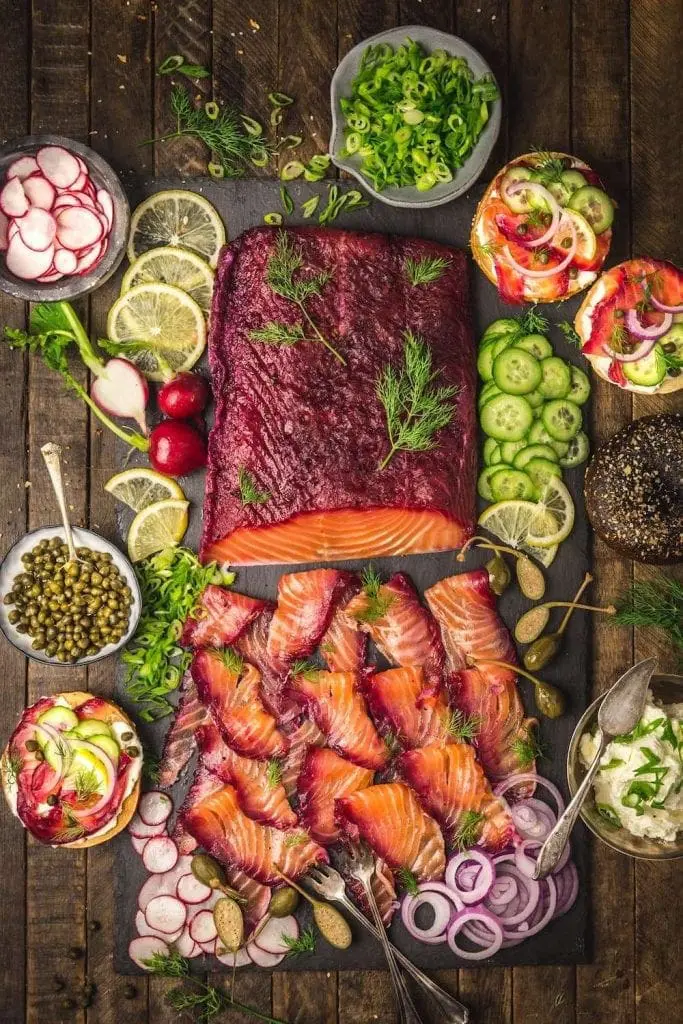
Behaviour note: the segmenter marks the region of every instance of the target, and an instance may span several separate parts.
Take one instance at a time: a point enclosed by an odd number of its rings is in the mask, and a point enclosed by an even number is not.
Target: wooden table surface
[[[143,147],[141,143],[168,128],[168,79],[155,77],[154,68],[169,54],[179,52],[214,71],[199,89],[258,117],[268,116],[267,92],[277,88],[297,97],[296,115],[309,154],[325,150],[329,132],[329,79],[340,57],[359,40],[397,24],[426,23],[461,35],[484,53],[502,85],[505,121],[489,170],[533,146],[574,152],[595,166],[619,201],[617,231],[625,250],[683,262],[681,146],[683,7],[679,0],[631,0],[585,0],[212,0],[5,0],[0,27],[0,133],[7,139],[31,132],[61,133],[89,143],[119,170],[141,174],[203,173],[207,155],[189,141]],[[106,846],[83,852],[50,850],[27,838],[0,803],[0,980],[0,1022],[160,1024],[171,1019],[162,979],[135,979],[133,993],[111,967],[114,917],[111,850]],[[598,845],[592,851],[591,880],[594,908],[594,958],[585,966],[451,971],[439,978],[471,1008],[476,1024],[672,1024],[683,1019],[676,891],[682,873],[677,863],[637,863]],[[113,535],[113,505],[101,486],[116,468],[112,442],[43,366],[1,346],[0,351],[0,553],[28,529],[58,518],[38,449],[48,439],[66,446],[69,499],[75,520]],[[237,997],[297,1024],[390,1024],[396,1020],[385,973],[291,974],[240,977]],[[43,693],[86,688],[105,695],[113,690],[113,665],[107,661],[88,670],[49,670],[31,663],[1,642],[0,740],[4,743],[23,708]],[[657,636],[597,626],[593,686],[601,691],[638,656],[657,654],[662,667],[672,667],[670,652]],[[674,407],[673,399],[633,397],[598,382],[593,407],[595,441],[603,440],[632,418]],[[606,600],[630,581],[635,567],[595,544],[596,596]],[[101,332],[114,291],[104,288],[82,309]],[[0,324],[23,325],[26,311],[20,303],[0,296]],[[98,987],[92,1007],[63,1006],[88,979]]]

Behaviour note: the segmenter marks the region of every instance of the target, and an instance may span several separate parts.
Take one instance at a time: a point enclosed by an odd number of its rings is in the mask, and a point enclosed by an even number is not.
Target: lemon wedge
[[[557,552],[557,544],[545,547],[531,544],[528,539],[530,524],[534,519],[537,530],[543,526],[548,534],[558,527],[553,514],[545,509],[540,509],[536,503],[522,500],[506,500],[489,505],[482,513],[479,519],[479,525],[510,547],[525,551],[547,568],[553,561]]]
[[[527,531],[526,542],[538,548],[549,548],[557,545],[568,537],[574,525],[575,515],[574,503],[566,486],[559,477],[550,477],[542,490],[539,500],[536,504],[537,514],[531,518]]]
[[[176,481],[148,467],[136,467],[117,473],[106,482],[104,489],[114,497],[135,511],[139,512],[156,502],[172,499],[183,501],[185,497],[183,490]]]
[[[167,190],[152,195],[138,206],[132,214],[129,243],[127,250],[128,259],[132,264],[142,253],[159,246],[176,246],[191,250],[203,258],[214,268],[217,264],[219,252],[226,240],[225,228],[218,213],[209,201],[202,196],[188,190]]]
[[[150,504],[137,513],[131,525],[127,539],[129,557],[134,562],[141,561],[149,556],[167,548],[177,546],[183,538],[188,526],[188,514],[189,502],[185,500],[167,499]]]

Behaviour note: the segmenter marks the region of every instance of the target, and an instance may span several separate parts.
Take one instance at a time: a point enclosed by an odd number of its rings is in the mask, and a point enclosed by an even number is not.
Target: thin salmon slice
[[[241,527],[226,537],[209,544],[202,550],[202,560],[236,565],[301,563],[362,559],[457,549],[462,546],[472,530],[436,511],[404,508],[375,508],[301,513],[284,522],[269,526]]]
[[[440,627],[444,645],[449,656],[452,668],[456,670],[468,664],[488,660],[504,661],[515,664],[516,660],[515,648],[509,633],[497,612],[495,597],[490,587],[488,573],[484,568],[443,579],[425,592],[425,599]]]
[[[219,731],[214,724],[210,723],[199,730],[197,738],[203,764],[224,783],[231,783],[237,791],[240,804],[245,813],[255,820],[279,828],[293,827],[298,823],[298,819],[289,802],[281,780],[281,767],[277,759],[266,761],[243,757],[225,744]]]
[[[443,836],[437,822],[423,810],[413,790],[400,781],[373,786],[337,800],[335,804],[335,817],[344,834],[352,841],[364,840],[394,870],[405,868],[411,871],[419,882],[442,878],[445,868],[445,849]]]
[[[295,675],[290,682],[290,693],[308,708],[317,726],[326,737],[328,745],[355,764],[375,770],[382,768],[388,760],[388,750],[376,731],[359,688],[359,676],[355,673],[336,673],[315,670]]]
[[[379,588],[377,599],[380,603],[379,610],[386,609],[379,617],[371,614],[373,605],[367,593],[363,589],[346,607],[345,614],[362,630],[368,633],[378,649],[391,664],[404,667],[419,666],[423,668],[426,685],[424,697],[435,694],[441,685],[446,658],[438,626],[431,613],[421,603],[417,591],[408,576],[398,572]]]
[[[318,569],[305,572],[284,574],[280,577],[277,594],[277,605],[270,623],[267,645],[267,656],[274,665],[285,667],[295,660],[308,657],[318,645],[330,622],[335,604],[352,579],[351,574],[333,569]]]
[[[260,692],[260,674],[254,666],[239,659],[231,649],[224,651],[206,649],[195,654],[191,667],[192,675],[201,701],[206,706],[228,745],[245,757],[265,759],[284,755],[288,748],[287,738],[279,731],[276,718],[266,710]]]
[[[188,647],[223,647],[233,644],[266,605],[265,601],[253,598],[210,583],[203,591],[197,607],[185,623],[181,638],[181,645]]]
[[[306,752],[297,786],[301,810],[301,820],[313,839],[325,847],[339,840],[340,832],[334,820],[334,800],[371,785],[375,774],[371,769],[359,767],[341,757],[329,748],[312,747]]]
[[[221,789],[224,783],[200,761],[197,766],[192,782],[177,816],[171,835],[178,847],[181,854],[186,855],[197,849],[198,843],[194,836],[187,829],[185,823],[185,814],[204,799]]]
[[[367,651],[368,639],[367,635],[356,628],[356,623],[350,620],[346,613],[347,606],[360,590],[360,581],[354,576],[340,596],[329,625],[319,644],[319,651],[329,671],[357,671],[365,664]]]
[[[303,762],[309,747],[322,747],[325,743],[325,737],[316,724],[308,719],[303,719],[293,731],[287,735],[289,743],[289,749],[282,761],[282,783],[288,796],[292,798],[297,792],[297,785]]]
[[[235,650],[247,661],[257,668],[261,676],[261,694],[267,708],[279,721],[284,726],[297,711],[286,698],[284,691],[286,680],[286,674],[270,660],[267,650],[267,644],[270,625],[275,608],[275,603],[266,602],[266,607],[251,623],[234,644]]]
[[[255,822],[241,810],[236,789],[230,785],[225,785],[187,810],[183,816],[184,825],[206,851],[223,863],[232,865],[263,884],[273,886],[281,884],[282,880],[276,868],[290,878],[296,879],[317,862],[329,860],[326,851],[311,839],[305,831],[300,829],[281,830]]]
[[[449,726],[452,714],[442,690],[427,703],[418,703],[425,688],[424,672],[420,667],[391,669],[380,673],[369,673],[364,679],[363,688],[372,716],[384,738],[395,738],[403,748],[413,748],[435,743],[447,744],[453,739]]]
[[[384,860],[378,857],[375,861],[375,869],[371,879],[371,886],[384,926],[388,927],[398,906],[394,877],[393,873]],[[363,911],[370,921],[374,921],[372,913],[364,886],[357,878],[350,876],[345,876],[348,890],[353,894],[355,901]]]
[[[440,824],[448,843],[457,847],[464,839],[464,826],[468,824],[479,843],[488,849],[499,850],[509,844],[516,834],[509,811],[502,801],[495,797],[481,767],[477,762],[474,749],[466,743],[452,743],[445,746],[430,746],[408,751],[398,758],[398,768],[406,782],[415,790],[422,805]]]
[[[172,721],[165,738],[160,766],[159,785],[163,788],[168,788],[176,782],[187,766],[196,748],[196,735],[198,728],[209,720],[208,711],[200,701],[191,672],[187,671],[181,683],[179,701]]]

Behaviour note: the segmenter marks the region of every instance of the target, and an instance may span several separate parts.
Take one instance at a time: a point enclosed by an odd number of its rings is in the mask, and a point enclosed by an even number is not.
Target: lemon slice
[[[185,500],[168,499],[155,502],[137,513],[131,525],[127,540],[129,557],[133,562],[140,561],[148,556],[180,543],[187,529],[189,502]]]
[[[586,263],[591,263],[595,258],[597,251],[597,238],[588,221],[579,213],[569,208],[562,208],[562,214],[567,220],[571,220],[576,234],[577,242],[576,256]],[[562,247],[562,237],[567,238],[566,231],[561,226],[549,244],[554,248],[557,240],[558,252]]]
[[[536,547],[545,548],[556,546],[569,536],[574,524],[575,512],[572,498],[564,483],[557,477],[551,477],[543,488],[536,507],[538,511],[529,523],[526,542]]]
[[[104,489],[136,512],[140,512],[151,504],[169,499],[184,500],[186,495],[176,481],[152,469],[145,467],[136,467],[118,473],[110,478],[105,485]]]
[[[478,521],[480,525],[510,547],[525,551],[547,568],[551,565],[557,552],[557,545],[542,547],[533,545],[527,540],[530,523],[535,518],[537,527],[544,522],[546,531],[551,532],[557,525],[551,512],[540,508],[536,503],[522,500],[505,500],[488,506],[482,513]]]
[[[206,345],[206,323],[201,309],[193,299],[178,287],[160,283],[139,284],[121,295],[110,309],[107,320],[108,337],[116,342],[131,345],[124,352],[151,381],[163,381],[168,375],[190,369],[199,359]]]
[[[131,219],[130,236],[127,251],[128,259],[132,263],[143,253],[155,247],[172,245],[191,250],[208,261],[213,268],[217,265],[218,255],[226,240],[224,225],[215,208],[202,196],[187,190],[168,190],[157,193],[141,203],[135,210]]]
[[[210,308],[214,279],[214,272],[205,260],[189,249],[184,249],[177,246],[164,246],[146,251],[128,268],[122,280],[121,293],[125,293],[137,285],[158,282],[178,287],[192,297],[207,316]]]

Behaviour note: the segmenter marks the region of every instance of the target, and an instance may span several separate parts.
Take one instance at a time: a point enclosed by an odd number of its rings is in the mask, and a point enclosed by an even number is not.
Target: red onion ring
[[[404,925],[409,934],[416,940],[430,944],[437,944],[445,942],[447,938],[447,928],[451,920],[451,905],[446,897],[436,892],[422,892],[417,895],[406,895],[401,910],[401,917]],[[418,926],[415,919],[417,911],[425,904],[432,909],[434,916],[432,924],[423,929]]]
[[[534,872],[538,853],[542,845],[541,841],[533,839],[525,839],[515,850],[515,863],[519,870],[528,877],[532,879]],[[558,864],[553,873],[558,873],[566,864],[570,856],[570,844],[567,843]],[[536,856],[530,856],[530,852],[535,852]]]
[[[540,899],[540,886],[539,882],[527,876],[516,866],[514,854],[504,854],[496,857],[494,862],[497,876],[502,877],[511,875],[518,884],[518,896],[497,913],[495,908],[490,906],[488,897],[484,898],[483,903],[487,910],[495,913],[505,928],[518,924],[526,920],[533,913]]]
[[[34,730],[34,735],[38,733],[42,733],[46,736],[48,741],[51,740],[57,745],[57,750],[59,757],[60,765],[58,769],[53,769],[57,777],[55,786],[61,782],[65,775],[68,767],[67,760],[70,762],[71,758],[66,758],[62,752],[64,745],[70,750],[68,741],[63,739],[63,735],[61,731],[48,724],[42,723],[31,723],[31,726]]]
[[[508,925],[504,925],[504,939],[509,940],[525,939],[540,932],[553,917],[555,912],[557,901],[557,894],[554,878],[550,876],[540,881],[538,887],[545,886],[548,895],[547,902],[543,899],[537,906],[539,910],[526,920],[520,923],[516,929],[510,929]]]
[[[553,915],[553,919],[561,916],[570,910],[576,900],[579,889],[579,884],[578,873],[574,862],[570,860],[554,877],[557,890],[557,901],[555,910]]]
[[[449,860],[445,873],[445,882],[461,899],[464,904],[469,905],[477,903],[483,899],[489,892],[495,879],[494,862],[482,851],[472,849],[456,855]],[[480,864],[480,870],[473,878],[473,885],[469,889],[461,887],[459,875],[462,869],[470,860]]]
[[[549,806],[533,798],[527,798],[511,806],[510,811],[513,822],[520,836],[524,839],[535,839],[542,840],[546,838],[555,823],[556,818]]]
[[[644,326],[641,322],[635,309],[630,309],[625,312],[624,322],[627,329],[633,336],[641,340],[649,341],[658,339],[670,329],[674,317],[670,311],[665,313],[661,324],[653,324],[649,326]]]
[[[557,815],[559,816],[564,809],[564,801],[558,788],[547,779],[532,772],[524,772],[511,775],[498,784],[494,789],[495,795],[500,796],[504,794],[509,789],[518,785],[530,782],[543,785],[552,796],[556,803],[557,807]]]
[[[611,358],[621,363],[627,363],[636,361],[646,357],[652,350],[657,342],[657,338],[640,342],[633,351],[626,353],[618,352],[612,349],[607,343],[603,343],[602,350]]]
[[[572,221],[568,219],[567,223],[572,237],[572,241],[565,257],[558,265],[537,271],[529,269],[518,263],[512,255],[508,246],[503,247],[503,253],[509,263],[518,273],[524,277],[530,277],[536,279],[543,279],[551,276],[560,273],[570,265],[576,253],[577,245],[577,239],[575,227]]]
[[[662,312],[675,314],[683,312],[683,304],[679,305],[667,305],[658,300],[654,296],[650,295],[650,301],[657,310]]]
[[[525,240],[525,247],[536,248],[541,246],[550,241],[558,229],[561,217],[561,210],[558,203],[549,191],[539,183],[527,181],[516,182],[508,186],[502,196],[503,200],[508,195],[513,195],[523,191],[527,191],[538,196],[548,205],[551,215],[551,223],[546,232],[538,238]]]
[[[448,929],[447,941],[450,948],[459,957],[470,960],[481,960],[494,955],[501,947],[504,938],[503,929],[499,921],[494,915],[482,908],[471,907],[463,910],[458,913]],[[487,940],[480,942],[477,933],[469,932],[468,937],[474,942],[483,947],[479,950],[470,951],[459,947],[456,942],[456,937],[469,922],[483,922],[486,928],[490,933]]]
[[[497,908],[505,906],[511,903],[518,894],[519,888],[515,879],[511,876],[496,878],[488,895],[488,901],[491,906],[492,912],[498,913]]]

